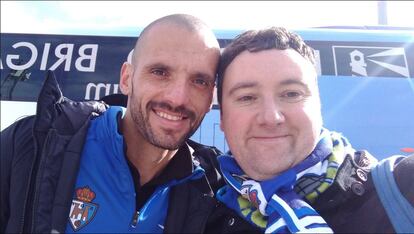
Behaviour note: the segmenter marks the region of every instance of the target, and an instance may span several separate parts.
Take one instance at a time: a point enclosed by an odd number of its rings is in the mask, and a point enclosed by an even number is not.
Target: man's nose
[[[175,107],[185,105],[187,105],[190,99],[190,91],[191,91],[187,81],[184,79],[179,79],[177,80],[171,82],[171,83],[165,91],[164,97],[166,98],[166,101]]]
[[[260,109],[258,113],[258,123],[261,125],[271,126],[275,126],[284,122],[285,121],[285,117],[283,113],[283,111],[281,107],[276,101],[272,99],[268,99],[263,102]]]

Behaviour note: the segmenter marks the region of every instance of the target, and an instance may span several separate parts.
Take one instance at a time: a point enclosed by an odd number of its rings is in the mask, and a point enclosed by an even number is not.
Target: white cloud
[[[137,1],[55,1],[33,2],[21,2],[1,1],[1,32],[54,33],[67,33],[83,31],[90,32],[102,30],[113,30],[125,28],[142,28],[152,21],[167,14],[178,13],[185,13],[192,14],[202,19],[214,29],[247,29],[271,26],[284,26],[290,28],[302,28],[320,26],[345,25],[375,25],[377,21],[377,1],[371,1]],[[396,20],[404,9],[408,12],[404,14],[405,19],[403,22],[414,22],[413,14],[407,10],[412,8],[413,2],[398,6],[394,2],[389,4],[389,22],[396,22],[402,26],[401,21]],[[400,10],[400,14],[394,14],[396,8]]]

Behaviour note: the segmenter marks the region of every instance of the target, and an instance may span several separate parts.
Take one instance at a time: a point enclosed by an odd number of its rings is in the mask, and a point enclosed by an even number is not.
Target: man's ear
[[[130,63],[126,62],[124,62],[121,68],[120,75],[120,80],[119,85],[120,83],[120,88],[121,92],[125,95],[129,95],[132,87],[132,74],[133,76],[132,66]]]

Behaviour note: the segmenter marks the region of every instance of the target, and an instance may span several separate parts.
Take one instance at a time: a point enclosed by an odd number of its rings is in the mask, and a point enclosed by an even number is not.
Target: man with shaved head
[[[211,106],[216,72],[220,54],[219,45],[212,31],[200,20],[190,15],[176,14],[158,19],[145,28],[137,41],[131,61],[123,63],[120,74],[120,89],[127,98],[126,107],[107,105],[101,102],[75,102],[63,97],[54,77],[50,71],[39,96],[37,114],[18,121],[1,133],[1,203],[0,232],[138,232],[149,233],[172,232],[203,232],[208,216],[216,204],[213,196],[219,177],[210,159],[219,153],[213,148],[201,145],[188,139],[198,127]]]

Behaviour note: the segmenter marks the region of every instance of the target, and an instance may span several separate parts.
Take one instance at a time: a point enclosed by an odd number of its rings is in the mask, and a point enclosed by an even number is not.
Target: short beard
[[[175,150],[179,148],[197,129],[202,120],[191,127],[187,134],[185,134],[180,138],[174,142],[171,138],[169,140],[170,133],[166,131],[164,135],[158,136],[155,134],[149,122],[149,115],[144,116],[145,110],[144,110],[138,106],[140,104],[131,101],[131,115],[134,122],[142,136],[151,144],[157,147],[169,150]],[[169,105],[165,103],[149,102],[145,108],[148,114],[152,110],[154,106],[161,106],[165,109],[177,112],[183,112],[191,121],[195,121],[195,113],[183,107],[173,108]],[[132,89],[131,98],[134,98],[134,93]]]

